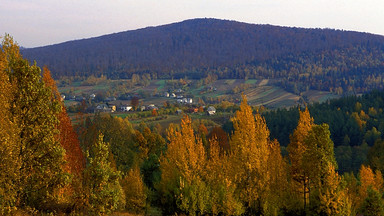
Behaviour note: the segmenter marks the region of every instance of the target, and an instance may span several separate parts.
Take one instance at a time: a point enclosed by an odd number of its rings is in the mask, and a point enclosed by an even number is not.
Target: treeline
[[[149,73],[154,77],[161,79],[182,78],[201,79],[213,74],[220,79],[274,78],[281,79],[280,84],[283,88],[295,93],[299,93],[309,89],[325,90],[340,94],[351,92],[359,93],[382,87],[384,70],[383,65],[384,37],[370,34],[326,29],[308,29],[292,28],[264,25],[257,25],[214,19],[194,19],[179,23],[124,32],[88,39],[68,42],[49,46],[23,50],[23,54],[30,60],[37,60],[40,64],[47,65],[55,72],[55,77],[70,76],[79,76],[86,77],[93,75],[97,77],[104,75],[110,78],[130,78],[134,75]]]

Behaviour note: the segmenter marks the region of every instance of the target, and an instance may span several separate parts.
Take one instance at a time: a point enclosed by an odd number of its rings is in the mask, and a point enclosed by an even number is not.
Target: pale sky
[[[14,37],[18,44],[27,48],[54,44],[71,40],[93,37],[129,30],[172,23],[194,18],[216,18],[258,24],[266,24],[312,28],[329,28],[358,31],[384,35],[384,0],[0,0],[0,35],[7,33]]]

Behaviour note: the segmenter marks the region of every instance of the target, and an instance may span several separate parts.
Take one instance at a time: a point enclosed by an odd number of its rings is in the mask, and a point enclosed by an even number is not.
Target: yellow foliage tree
[[[293,133],[290,137],[290,142],[288,146],[289,157],[291,164],[291,171],[293,179],[296,183],[293,187],[295,192],[302,194],[303,200],[304,210],[309,200],[309,181],[308,177],[309,174],[305,171],[304,167],[305,161],[303,161],[303,156],[307,148],[304,141],[308,133],[311,129],[314,124],[314,121],[309,112],[307,106],[305,111],[300,111],[300,117],[296,128]]]
[[[317,210],[318,215],[319,214],[332,215],[336,216],[337,215],[341,216],[346,215],[351,215],[352,209],[352,203],[349,199],[347,195],[347,191],[342,188],[341,183],[341,178],[335,170],[333,165],[329,164],[324,179],[322,186],[319,193],[319,206]]]
[[[207,160],[206,173],[205,171],[204,176],[212,192],[210,197],[211,201],[211,213],[214,215],[218,215],[221,213],[225,215],[239,215],[243,214],[245,210],[237,195],[235,193],[236,186],[228,176],[230,172],[229,167],[229,162],[227,154],[220,154],[221,150],[217,139],[218,138],[214,137],[209,140],[210,145],[209,152],[209,156]]]
[[[208,211],[209,191],[206,184],[202,178],[206,165],[206,156],[204,147],[200,138],[194,135],[191,123],[191,119],[187,116],[184,116],[181,122],[181,130],[176,130],[172,125],[168,130],[168,138],[169,142],[167,146],[167,151],[165,155],[161,156],[160,161],[160,167],[162,174],[161,181],[157,187],[162,195],[163,204],[171,204],[171,206],[164,206],[170,211],[174,211],[178,209],[188,214],[195,214],[197,211],[203,214]]]
[[[123,179],[122,184],[123,189],[125,193],[126,202],[125,207],[128,210],[137,213],[144,213],[146,206],[146,201],[147,197],[146,192],[146,186],[145,186],[141,176],[139,167],[136,166],[128,172],[125,178]]]
[[[368,195],[368,189],[371,188],[371,189],[381,193],[383,192],[383,178],[381,172],[377,169],[375,174],[369,166],[362,165],[359,171],[360,184],[359,191],[359,198],[358,205],[360,206],[365,199]]]
[[[269,214],[273,211],[277,211],[278,207],[273,210],[271,208],[273,202],[277,203],[275,198],[272,198],[271,187],[275,182],[271,183],[282,175],[284,164],[279,151],[279,146],[277,142],[271,142],[269,135],[270,133],[263,117],[258,113],[254,116],[251,108],[247,103],[246,96],[243,95],[240,109],[232,120],[234,127],[234,132],[230,141],[231,148],[229,161],[232,173],[228,175],[236,185],[236,189],[239,194],[242,201],[250,214],[260,213],[265,215]],[[272,194],[276,197],[280,194]],[[280,180],[284,181],[284,178]]]
[[[18,149],[17,128],[13,121],[10,110],[13,87],[10,82],[6,70],[8,66],[8,61],[5,53],[0,48],[0,117],[1,115],[0,122],[0,215],[9,214],[11,209],[16,206],[17,194],[17,185],[14,183],[18,181],[19,176],[17,174],[20,167],[20,161],[18,155]]]

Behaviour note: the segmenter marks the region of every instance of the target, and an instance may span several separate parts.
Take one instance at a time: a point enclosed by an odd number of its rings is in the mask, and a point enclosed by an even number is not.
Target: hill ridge
[[[276,26],[265,24],[252,24],[234,21],[208,18],[199,18],[153,27],[149,27],[105,35],[92,38],[70,41],[54,45],[23,50],[24,57],[36,60],[39,65],[46,65],[50,67],[55,77],[76,75],[80,76],[99,75],[103,74],[113,78],[129,78],[134,74],[149,73],[157,78],[176,78],[183,77],[198,78],[205,77],[209,73],[215,74],[220,78],[273,78],[300,77],[321,73],[327,77],[330,73],[347,78],[357,76],[359,71],[365,76],[380,74],[383,72],[384,52],[384,36],[352,31],[325,29],[314,29]],[[345,87],[340,84],[332,84],[332,88]],[[320,68],[324,72],[314,71],[310,68]],[[311,88],[316,87],[310,83]]]

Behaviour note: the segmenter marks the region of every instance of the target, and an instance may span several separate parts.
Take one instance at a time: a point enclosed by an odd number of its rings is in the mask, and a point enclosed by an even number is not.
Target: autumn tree
[[[8,69],[8,61],[6,57],[6,53],[0,48],[0,108],[1,106],[0,113],[1,118],[0,121],[0,215],[10,214],[10,211],[16,206],[17,196],[17,183],[19,180],[18,171],[20,167],[20,158],[18,154],[18,145],[19,139],[17,135],[18,131],[14,122],[10,111],[11,107],[11,103],[13,87],[10,82],[6,69]]]
[[[65,166],[65,170],[70,173],[76,175],[76,177],[80,177],[85,165],[85,159],[81,149],[77,134],[74,130],[70,119],[68,115],[65,107],[63,102],[61,101],[61,97],[55,82],[51,76],[51,74],[48,68],[44,66],[43,71],[43,79],[46,85],[50,88],[52,92],[52,96],[51,100],[55,100],[61,104],[61,109],[57,116],[59,120],[57,127],[59,131],[58,141],[59,141],[61,145],[65,150],[65,159],[66,163]]]
[[[44,66],[43,71],[43,80],[48,88],[50,88],[52,92],[51,99],[52,101],[56,101],[61,104],[61,109],[57,115],[59,121],[55,128],[59,131],[59,134],[55,136],[57,140],[65,150],[65,154],[64,158],[66,162],[63,166],[63,168],[67,173],[71,175],[71,179],[70,183],[63,188],[58,191],[57,192],[59,196],[59,201],[69,206],[73,206],[77,204],[77,200],[79,196],[78,191],[81,191],[81,183],[82,173],[85,166],[85,160],[80,144],[77,134],[74,130],[70,119],[67,114],[66,109],[62,100],[59,92],[48,68]]]
[[[359,189],[359,197],[360,199],[358,205],[360,205],[367,196],[368,190],[370,188],[380,193],[382,193],[384,184],[383,178],[381,173],[380,170],[376,170],[376,174],[369,166],[362,165],[359,171],[360,186]]]
[[[209,191],[205,182],[203,181],[202,176],[206,165],[205,160],[206,155],[204,147],[201,140],[194,134],[191,123],[191,119],[187,116],[184,116],[181,122],[181,129],[177,130],[171,125],[168,130],[168,135],[167,139],[169,140],[166,153],[160,158],[161,180],[158,186],[164,210],[174,212],[178,210],[193,215],[200,211],[201,214],[208,213]]]
[[[269,166],[276,166],[273,161],[269,160],[271,153],[270,145],[272,144],[269,137],[269,132],[264,119],[260,114],[253,115],[251,107],[247,103],[247,98],[243,95],[242,102],[240,106],[240,110],[236,112],[236,116],[232,119],[234,128],[234,132],[230,141],[231,148],[230,159],[231,160],[230,164],[232,172],[230,175],[236,185],[236,191],[240,194],[240,198],[246,207],[249,214],[253,214],[257,213],[262,214],[269,214],[271,205],[270,186],[271,175],[275,175],[270,172]],[[270,161],[272,164],[267,163]]]
[[[125,195],[125,209],[132,212],[137,213],[144,213],[145,209],[147,205],[147,189],[143,181],[141,176],[139,167],[136,166],[130,170],[129,170],[127,174],[122,181],[122,185]]]
[[[229,164],[229,157],[225,154],[222,153],[221,148],[217,139],[213,137],[209,140],[210,146],[207,161],[206,172],[203,173],[211,192],[210,197],[211,214],[218,215],[222,214],[227,215],[242,215],[245,211],[245,207],[241,201],[238,193],[236,193],[236,186],[229,176],[231,172]]]
[[[324,215],[352,215],[352,202],[347,195],[347,190],[343,187],[341,178],[335,170],[334,165],[329,164],[324,175],[324,178],[321,187],[316,191],[314,191],[315,195],[317,196],[315,200],[315,205],[312,204],[312,206],[317,206],[313,210],[315,214]]]
[[[220,148],[220,152],[221,154],[225,153],[229,153],[230,149],[229,140],[228,134],[220,127],[217,126],[212,129],[213,130],[209,133],[208,138],[210,140],[217,138],[216,139],[218,143]]]
[[[308,202],[309,186],[309,173],[307,173],[305,167],[304,169],[305,161],[303,160],[303,156],[307,149],[307,148],[304,142],[308,133],[311,129],[314,124],[314,121],[310,114],[307,107],[304,111],[300,111],[300,117],[296,128],[293,133],[290,137],[290,142],[288,146],[289,157],[291,164],[291,169],[293,180],[297,183],[293,187],[297,192],[302,194],[303,200],[304,210]]]
[[[137,110],[137,109],[139,105],[139,98],[136,96],[135,96],[131,98],[131,105],[133,108],[133,110]]]
[[[58,120],[57,116],[61,108],[60,104],[51,97],[52,91],[42,79],[40,68],[35,65],[29,65],[28,61],[22,58],[17,47],[9,36],[6,36],[3,42],[2,49],[6,57],[8,65],[5,70],[9,78],[10,83],[15,86],[14,90],[11,95],[10,108],[11,117],[18,129],[18,135],[19,139],[17,156],[20,160],[20,167],[17,173],[19,178],[17,183],[18,191],[18,205],[23,206],[27,205],[41,209],[50,208],[52,203],[56,202],[55,191],[61,187],[66,179],[62,169],[64,162],[64,150],[60,145],[56,138],[58,131],[56,127]]]

